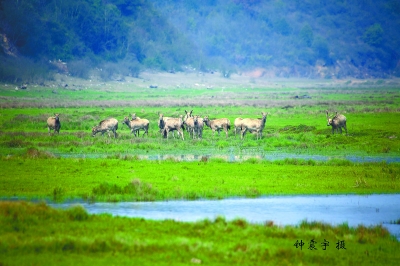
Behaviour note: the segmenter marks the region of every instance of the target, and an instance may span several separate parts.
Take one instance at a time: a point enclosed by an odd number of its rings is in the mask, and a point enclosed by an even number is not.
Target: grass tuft
[[[112,202],[117,202],[122,200],[141,201],[153,201],[157,199],[159,194],[158,190],[153,188],[153,186],[149,183],[144,183],[139,180],[141,179],[135,179],[123,187],[117,185],[106,182],[104,182],[93,188],[91,197],[98,199],[102,198]]]

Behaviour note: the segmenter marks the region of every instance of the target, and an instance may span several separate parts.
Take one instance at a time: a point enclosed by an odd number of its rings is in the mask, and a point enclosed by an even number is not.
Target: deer
[[[188,112],[185,110],[186,115],[184,117],[183,122],[186,126],[186,129],[189,134],[193,139],[194,137],[194,119],[192,115],[193,110],[192,110],[189,112]]]
[[[236,118],[234,121],[235,139],[236,137],[236,135],[241,132],[242,128],[242,122],[243,118],[239,117],[240,118]]]
[[[346,132],[346,136],[347,134],[346,118],[344,115],[338,114],[338,112],[337,111],[334,117],[330,119],[329,116],[328,110],[326,110],[327,126],[331,126],[332,128],[332,134],[334,134],[335,130],[336,130],[338,134],[340,129],[340,134],[342,134],[342,128],[344,128]]]
[[[195,116],[194,117],[194,133],[196,134],[197,138],[202,139],[202,135],[204,124],[204,119],[197,115]]]
[[[159,131],[162,135],[163,133],[163,132],[165,125],[166,121],[170,119],[172,117],[164,117],[162,113],[159,113],[159,117],[158,122]],[[174,130],[173,132],[172,130],[173,136],[175,138]],[[182,125],[182,129],[184,129],[183,123]]]
[[[131,133],[133,133],[135,137],[140,135],[139,132],[140,128],[141,129],[145,130],[142,136],[143,138],[146,133],[148,137],[149,121],[150,120],[144,119],[140,119],[139,117],[133,116],[133,117],[130,121],[128,117],[126,117],[124,118],[123,123],[127,125],[131,130]]]
[[[242,120],[242,126],[241,135],[241,139],[243,139],[246,132],[248,131],[252,133],[252,132],[256,132],[257,136],[257,140],[262,138],[262,132],[265,126],[267,117],[268,114],[263,112],[262,113],[262,118],[260,119],[256,119],[246,118]]]
[[[55,116],[53,117],[49,117],[47,120],[47,124],[49,136],[51,134],[51,130],[55,130],[53,132],[54,135],[56,131],[59,135],[59,133],[61,126],[61,124],[59,118],[59,114],[57,113],[53,115]]]
[[[118,129],[118,120],[114,118],[107,118],[109,119],[102,120],[99,124],[99,125],[93,127],[92,130],[92,137],[96,137],[94,136],[99,132],[101,132],[103,136],[105,132],[108,132],[108,136],[110,137],[110,131],[114,133],[114,138],[118,137],[117,136],[116,130]]]
[[[223,130],[224,130],[226,134],[226,138],[228,138],[228,132],[230,129],[230,120],[226,118],[222,118],[218,119],[210,120],[208,116],[205,116],[204,118],[204,122],[213,132],[213,138],[216,130],[218,133],[218,135],[220,135],[220,131]]]
[[[183,121],[183,117],[181,114],[179,118],[169,118],[165,123],[162,133],[164,137],[168,139],[168,133],[171,131],[178,131],[178,138],[180,134],[182,138],[183,141],[184,139],[183,131],[182,129]]]

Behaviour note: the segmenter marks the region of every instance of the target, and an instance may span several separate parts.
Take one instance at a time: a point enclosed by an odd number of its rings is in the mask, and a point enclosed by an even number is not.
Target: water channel
[[[313,221],[318,221],[333,225],[347,223],[350,227],[355,227],[361,224],[366,226],[381,225],[388,229],[400,242],[400,225],[391,223],[400,219],[400,194],[376,194],[372,195],[331,195],[269,196],[251,199],[247,198],[235,198],[219,200],[175,201],[149,202],[91,203],[79,202],[91,214],[108,213],[116,216],[139,217],[156,220],[173,219],[179,221],[187,221],[191,222],[206,219],[212,220],[219,216],[223,216],[228,220],[241,218],[253,223],[263,223],[267,221],[273,221],[275,225],[298,225],[302,220]],[[66,208],[77,203],[62,203],[58,204],[50,203],[50,205],[57,208]]]
[[[328,161],[333,159],[346,160],[356,163],[375,162],[400,163],[400,157],[395,156],[373,156],[351,155],[340,156],[336,155],[329,156],[327,155],[311,155],[305,154],[283,153],[252,153],[239,155],[232,153],[214,153],[200,152],[200,154],[152,154],[148,155],[129,153],[122,153],[118,154],[119,157],[130,156],[135,156],[139,159],[148,160],[165,160],[172,159],[178,161],[198,161],[205,158],[210,159],[221,159],[230,162],[239,162],[251,159],[255,159],[271,161],[275,161],[284,160],[288,158],[292,159],[322,161]],[[114,158],[117,156],[113,153],[111,154],[101,153],[54,153],[56,157],[67,158]]]

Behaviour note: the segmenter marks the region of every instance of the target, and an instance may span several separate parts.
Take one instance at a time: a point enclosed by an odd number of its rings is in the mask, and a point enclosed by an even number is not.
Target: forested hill
[[[400,76],[400,1],[396,0],[285,0],[180,0],[174,1],[158,0],[0,0],[0,29],[1,41],[0,60],[0,80],[19,80],[16,70],[21,71],[21,66],[36,66],[40,64],[44,69],[49,60],[60,60],[67,62],[69,74],[85,77],[89,68],[100,67],[108,70],[106,78],[115,74],[137,75],[141,70],[150,68],[168,71],[174,70],[179,71],[189,66],[202,71],[220,70],[228,77],[229,73],[246,71],[254,69],[263,69],[258,73],[274,76],[340,78],[352,77],[361,78]]]

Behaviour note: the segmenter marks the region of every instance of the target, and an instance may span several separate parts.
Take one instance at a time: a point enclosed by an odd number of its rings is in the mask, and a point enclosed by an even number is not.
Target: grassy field
[[[170,84],[154,89],[146,87],[151,82],[144,78],[142,83],[83,84],[77,89],[72,85],[66,88],[33,87],[26,90],[16,90],[11,86],[0,85],[0,153],[4,155],[24,153],[29,147],[57,154],[93,154],[116,153],[133,155],[158,154],[195,154],[199,155],[214,154],[260,154],[269,152],[333,155],[356,154],[363,156],[379,155],[384,156],[398,156],[400,152],[399,127],[400,85],[395,86],[388,82],[383,82],[384,87],[367,87],[346,82],[339,84],[325,84],[305,87],[271,84],[267,87],[252,83],[234,85],[222,83],[218,86],[174,86]],[[224,135],[212,137],[210,128],[204,128],[203,140],[191,140],[186,132],[184,141],[162,139],[157,128],[158,114],[162,113],[166,116],[177,117],[185,114],[185,110],[193,110],[193,115],[208,116],[212,119],[225,117],[230,119],[232,128],[234,119],[238,117],[259,118],[262,111],[268,112],[267,120],[263,140],[256,141],[255,136],[247,134],[244,141],[234,135],[234,131],[230,130],[228,140]],[[121,123],[125,116],[131,117],[132,112],[150,121],[149,137],[133,138],[127,126]],[[118,139],[110,139],[101,136],[91,137],[91,128],[107,117],[114,117],[119,120]],[[331,128],[327,126],[325,110],[329,110],[332,116],[336,110],[347,117],[348,136],[332,135]],[[51,137],[47,135],[46,120],[55,113],[60,113],[61,129],[60,135]],[[304,99],[294,97],[305,95],[312,97]]]
[[[345,194],[400,193],[400,163],[353,163],[342,159],[347,156],[400,158],[399,128],[400,84],[398,80],[280,80],[254,79],[234,74],[229,80],[209,74],[159,74],[143,73],[140,79],[126,78],[125,82],[79,81],[64,77],[39,86],[28,86],[28,90],[16,90],[14,85],[0,84],[0,197],[4,200],[13,198],[58,200],[83,199],[89,201],[153,201],[175,199],[195,200],[201,198],[219,199],[234,196],[247,197],[296,194]],[[264,225],[252,225],[243,220],[227,221],[223,218],[187,223],[112,217],[108,215],[89,215],[79,207],[64,211],[54,210],[43,204],[2,201],[0,205],[0,265],[53,264],[61,265],[116,264],[133,264],[184,265],[191,264],[230,265],[234,264],[249,265],[282,264],[325,265],[374,264],[397,265],[399,244],[383,227],[364,228],[350,228],[346,225],[336,226],[314,223],[303,223],[298,226],[278,227],[269,222]],[[210,129],[204,128],[203,139],[190,139],[186,132],[185,139],[163,139],[158,132],[157,123],[158,113],[175,117],[185,114],[185,110],[191,110],[196,115],[230,119],[231,123],[238,117],[260,118],[263,111],[269,113],[261,141],[248,133],[243,141],[230,130],[228,140],[224,134],[213,137]],[[91,128],[107,116],[120,120],[117,139],[101,136],[91,137]],[[150,121],[149,136],[135,138],[121,120],[133,113]],[[325,110],[342,113],[347,117],[348,135],[333,135],[327,126]],[[45,121],[55,113],[60,113],[61,131],[59,135],[48,135]],[[325,161],[294,159],[290,156],[299,155],[320,155],[330,159]],[[286,154],[288,158],[275,161],[259,160],[270,154]],[[308,250],[308,244],[314,238],[318,243],[318,251]],[[155,155],[164,156],[162,160],[144,160],[139,158]],[[346,241],[346,249],[335,249],[335,242]],[[294,246],[297,240],[306,242],[302,251]],[[325,239],[331,243],[327,250],[322,250],[321,244]],[[240,159],[230,163],[231,156]],[[178,158],[193,158],[183,162]]]
[[[175,199],[224,198],[236,196],[255,197],[266,195],[307,194],[345,194],[400,193],[400,165],[396,163],[351,163],[347,161],[333,160],[326,162],[318,162],[311,160],[287,160],[271,162],[252,159],[239,163],[231,163],[221,160],[212,160],[201,162],[181,162],[173,160],[153,161],[124,157],[117,159],[70,159],[45,158],[36,151],[32,151],[24,157],[16,157],[2,158],[0,162],[2,166],[2,177],[0,181],[0,195],[7,198],[18,197],[50,199],[58,201],[68,199],[81,199],[93,201],[150,201]]]

